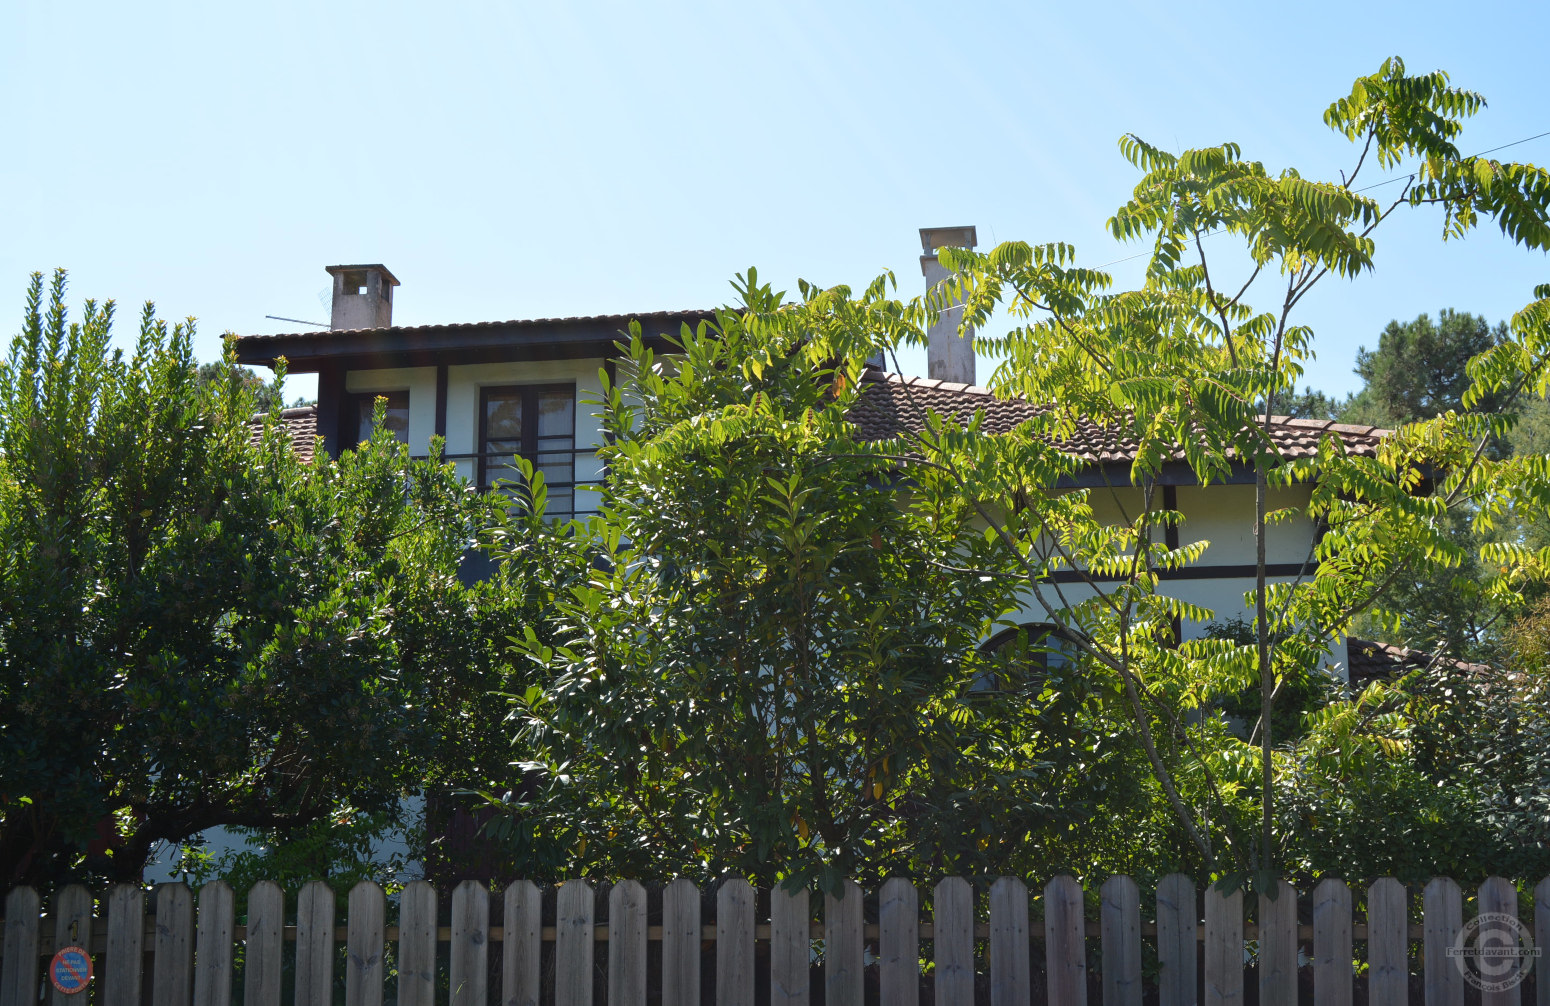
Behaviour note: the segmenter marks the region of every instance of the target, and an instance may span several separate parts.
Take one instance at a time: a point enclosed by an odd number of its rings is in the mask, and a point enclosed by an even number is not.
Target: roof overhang
[[[240,364],[271,367],[283,356],[291,373],[309,373],[338,368],[360,369],[533,360],[607,357],[617,355],[615,344],[626,339],[629,323],[639,320],[646,345],[659,352],[673,348],[666,335],[676,335],[684,324],[693,327],[714,317],[710,311],[679,311],[642,314],[352,330],[242,336],[237,339],[237,359]]]

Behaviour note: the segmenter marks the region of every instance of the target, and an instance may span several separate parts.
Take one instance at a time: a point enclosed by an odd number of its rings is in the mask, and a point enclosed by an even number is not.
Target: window
[[[496,486],[501,480],[518,481],[521,474],[509,463],[514,454],[522,456],[543,473],[549,496],[549,514],[567,518],[574,513],[576,392],[574,385],[538,385],[484,388],[481,393],[479,484],[485,488]]]
[[[993,636],[979,647],[982,653],[995,658],[1002,665],[996,673],[1002,679],[994,682],[987,673],[974,684],[975,691],[995,689],[1016,690],[1033,688],[1036,693],[1051,671],[1059,672],[1076,664],[1079,659],[1079,649],[1069,631],[1049,624],[1030,623],[1006,629]]]
[[[370,438],[372,427],[375,401],[379,396],[387,400],[384,425],[400,442],[407,443],[409,439],[409,391],[396,391],[350,394],[346,423],[352,425],[352,433],[348,440],[350,446]]]

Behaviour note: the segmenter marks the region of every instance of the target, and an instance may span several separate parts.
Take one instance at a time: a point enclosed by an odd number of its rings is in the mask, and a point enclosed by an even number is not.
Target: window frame
[[[370,437],[370,426],[362,427],[362,405],[373,405],[376,398],[384,397],[389,399],[389,408],[393,407],[392,402],[393,396],[402,396],[405,419],[405,428],[402,443],[410,443],[409,423],[412,399],[411,389],[406,387],[397,389],[351,392],[347,392],[345,397],[348,420],[354,430],[347,446],[353,449]]]
[[[540,395],[566,391],[570,396],[572,429],[571,437],[572,473],[571,488],[576,485],[574,465],[576,453],[577,426],[575,412],[578,401],[576,382],[551,382],[537,384],[509,384],[480,386],[478,402],[478,440],[476,484],[482,489],[494,489],[494,484],[488,480],[488,469],[491,455],[486,449],[489,439],[488,434],[489,398],[492,393],[520,394],[522,401],[522,427],[521,448],[516,454],[537,465],[538,443],[537,401]]]
[[[1051,652],[1061,653],[1068,664],[1075,664],[1081,660],[1080,639],[1074,630],[1049,622],[1028,622],[1008,626],[980,643],[977,649],[985,656],[992,658],[1015,641],[1020,633],[1028,633],[1028,655],[1030,659],[1026,666],[1028,677],[1021,682],[1003,681],[987,681],[974,690],[1012,691],[1024,688],[1036,681],[1041,685],[1050,673],[1049,658]],[[1071,644],[1072,648],[1045,644],[1051,639]]]

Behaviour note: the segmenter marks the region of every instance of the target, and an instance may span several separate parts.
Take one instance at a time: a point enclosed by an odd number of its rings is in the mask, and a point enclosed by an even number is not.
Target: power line
[[[1479,157],[1549,136],[1550,131],[1546,131],[1479,152],[1470,156]],[[1351,191],[1362,192],[1413,178],[1415,173],[1411,173],[1392,177]],[[1094,267],[1099,270],[1110,266],[1130,261],[1146,256],[1147,252],[1140,252]],[[1222,232],[1220,230],[1207,233],[1206,238]]]

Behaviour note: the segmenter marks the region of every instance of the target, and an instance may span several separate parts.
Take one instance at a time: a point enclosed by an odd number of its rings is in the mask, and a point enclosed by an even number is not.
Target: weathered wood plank
[[[662,1001],[665,1006],[699,1006],[701,1000],[700,985],[700,969],[702,934],[700,891],[688,878],[679,877],[668,884],[663,893],[663,975]]]
[[[1085,1006],[1087,1000],[1087,970],[1085,944],[1085,921],[1082,887],[1073,877],[1062,875],[1052,879],[1044,888],[1044,913],[1046,946],[1047,994],[1049,1002]],[[992,890],[992,942],[994,955],[995,923],[995,896]],[[1014,993],[1019,1006],[1028,1002],[1028,992],[1019,990]],[[994,997],[995,961],[992,957],[992,992]],[[1019,976],[1018,982],[1025,987],[1030,984],[1025,976]],[[1026,950],[1021,955],[1026,962]]]
[[[647,903],[645,887],[635,881],[627,880],[614,884],[609,897],[609,920],[608,1006],[645,1006],[647,991]]]
[[[1516,887],[1512,881],[1494,875],[1482,882],[1477,893],[1477,909],[1480,916],[1501,916],[1503,921],[1481,923],[1475,938],[1476,946],[1516,947],[1520,944],[1515,924],[1520,917]],[[1522,958],[1478,959],[1470,964],[1487,984],[1481,991],[1481,1006],[1518,1006],[1522,1001],[1523,991],[1520,985]]]
[[[1457,883],[1448,878],[1434,878],[1423,891],[1423,968],[1426,1006],[1464,1006],[1464,978],[1457,959],[1448,957],[1448,949],[1452,947],[1462,927],[1462,895]]]
[[[1126,876],[1115,876],[1106,881],[1101,890],[1101,943],[1103,954],[1103,1006],[1140,1006],[1142,1001],[1141,954],[1139,890],[1134,880]]]
[[[32,887],[16,887],[5,898],[4,960],[0,962],[0,1006],[32,1006],[37,1001],[40,981],[41,899]]]
[[[1369,887],[1367,903],[1368,1006],[1408,1006],[1409,953],[1407,895],[1404,887],[1393,877],[1379,879]]]
[[[593,979],[595,918],[595,892],[585,881],[569,881],[559,886],[557,898],[555,969],[555,1006],[591,1006],[593,999]]]
[[[92,946],[93,897],[83,885],[69,885],[54,893],[51,905],[54,941],[51,954],[68,946],[78,946],[94,956],[98,949]],[[50,987],[49,991],[52,1006],[72,1006],[79,1001],[79,995],[68,995]]]
[[[882,885],[879,896],[879,982],[881,1002],[903,1006],[918,1006],[920,981],[919,968],[919,901],[916,886],[906,878],[892,877]]]
[[[1156,899],[1159,1006],[1197,1006],[1197,893],[1193,879],[1183,874],[1169,874],[1159,882]]]
[[[195,956],[193,1006],[230,1006],[233,981],[234,912],[235,894],[224,881],[213,881],[203,886],[199,891]]]
[[[834,1006],[864,1006],[864,989],[863,892],[854,881],[844,880],[838,894],[826,894],[824,902],[825,964],[825,1003]]]
[[[158,885],[155,895],[156,899],[152,1001],[158,1006],[190,1006],[192,993],[194,937],[193,894],[185,883]]]
[[[1296,1006],[1298,941],[1297,922],[1297,891],[1287,882],[1283,880],[1277,882],[1274,898],[1267,893],[1258,894],[1259,930],[1259,1001],[1262,1006]]]
[[[449,972],[449,1003],[453,1006],[488,1006],[489,889],[480,881],[465,880],[455,888],[452,897]]]
[[[298,895],[295,970],[295,1006],[331,1006],[334,971],[335,922],[336,900],[333,891],[325,881],[315,880],[304,885]]]
[[[811,922],[811,895],[806,888],[791,892],[778,885],[771,893],[771,1006],[807,1006],[810,1000]],[[684,1000],[684,1006],[699,1006],[698,997]]]
[[[1236,1006],[1244,1001],[1243,895],[1241,889],[1225,895],[1213,885],[1205,891],[1205,935],[1204,958],[1205,977],[1203,1000],[1204,1006]]]
[[[974,1006],[974,893],[971,884],[963,877],[948,877],[938,882],[933,891],[933,949],[935,1002],[941,1006]]]
[[[990,988],[992,1006],[1028,1006],[1031,990],[1029,948],[1029,909],[1026,885],[1017,878],[1001,877],[992,884],[990,892],[990,920],[989,943]]]
[[[285,921],[285,901],[283,891],[271,881],[258,881],[250,890],[248,896],[244,967],[244,1006],[279,1006],[281,999],[283,932]]]
[[[374,882],[363,880],[352,888],[347,900],[346,973],[346,1006],[382,1006],[384,996],[385,912],[385,898],[383,890]]]
[[[755,894],[748,882],[740,877],[722,882],[717,896],[716,999],[718,1006],[754,1006]]]
[[[432,885],[424,881],[413,881],[400,893],[399,908],[400,939],[397,953],[398,975],[398,1006],[434,1006],[436,985],[437,914],[438,894]]]
[[[506,888],[503,907],[504,942],[503,951],[502,1006],[538,1006],[541,993],[541,891],[530,881],[515,881]]]
[[[144,893],[138,884],[117,884],[111,888],[107,898],[107,929],[105,955],[103,965],[101,1002],[106,1006],[138,1006],[141,1000],[144,920]]]
[[[1312,917],[1314,932],[1314,965],[1315,999],[1321,1006],[1351,1006],[1353,990],[1351,893],[1345,882],[1335,878],[1327,878],[1318,885],[1312,895]],[[1295,950],[1292,964],[1295,971]]]
[[[1534,890],[1535,908],[1534,937],[1536,946],[1542,948],[1550,948],[1550,876],[1539,881]],[[1546,969],[1550,969],[1550,960],[1543,956],[1535,962],[1536,972],[1536,1006],[1550,1006],[1550,976],[1547,976]]]

